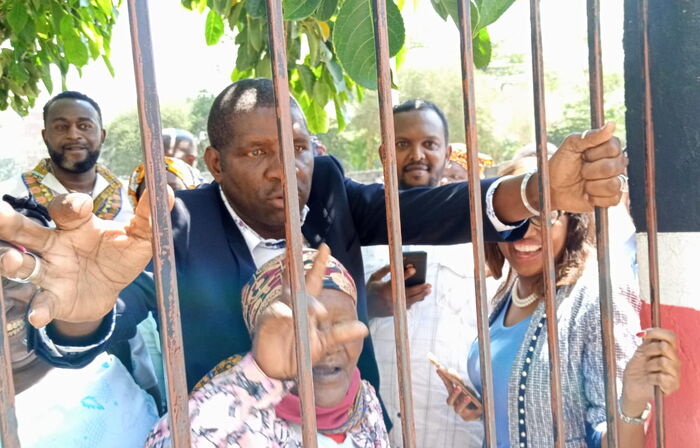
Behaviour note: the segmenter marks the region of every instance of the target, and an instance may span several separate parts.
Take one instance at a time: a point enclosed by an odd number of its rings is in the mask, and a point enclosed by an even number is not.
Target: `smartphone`
[[[435,356],[435,355],[429,352],[427,356],[428,359],[433,365],[450,379],[452,383],[459,386],[471,400],[469,407],[475,409],[482,409],[482,406],[479,394],[471,387],[453,370],[447,368],[440,363]]]
[[[403,253],[403,261],[404,269],[409,265],[413,266],[416,272],[413,276],[405,280],[405,286],[408,287],[426,283],[427,261],[427,253],[424,251],[411,251]]]

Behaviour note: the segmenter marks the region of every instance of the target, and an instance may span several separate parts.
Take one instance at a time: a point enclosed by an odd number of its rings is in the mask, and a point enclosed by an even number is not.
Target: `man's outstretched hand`
[[[104,316],[114,307],[119,293],[140,274],[152,257],[150,213],[148,195],[144,194],[130,223],[124,226],[97,218],[92,214],[93,202],[88,195],[75,193],[57,197],[49,206],[49,212],[56,225],[56,229],[46,228],[17,213],[5,201],[0,201],[0,239],[23,247],[41,257],[39,275],[32,281],[42,289],[31,303],[29,321],[34,327],[41,328],[55,320],[58,331],[70,336],[84,336],[95,330]],[[34,268],[35,262],[33,257],[15,250],[5,250],[0,257],[0,266],[4,276],[25,278]],[[170,207],[173,203],[173,192],[168,188]]]

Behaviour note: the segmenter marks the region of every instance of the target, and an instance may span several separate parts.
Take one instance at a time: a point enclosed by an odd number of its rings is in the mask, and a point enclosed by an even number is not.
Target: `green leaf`
[[[29,73],[24,65],[19,63],[14,63],[16,64],[11,65],[9,70],[8,75],[11,80],[18,84],[23,84],[29,80]]]
[[[308,96],[312,94],[313,88],[316,81],[315,76],[309,67],[305,65],[299,65],[298,70],[303,89],[307,92]]]
[[[64,36],[64,49],[65,55],[69,63],[73,64],[77,67],[81,67],[87,63],[89,59],[88,50],[82,39],[77,36],[73,35],[66,38]]]
[[[443,19],[446,20],[448,16],[451,17],[456,26],[459,26],[459,17],[458,13],[459,9],[458,3],[465,0],[431,0],[434,8]],[[472,1],[470,2],[471,8],[471,26],[473,31],[477,30],[477,27],[481,27],[479,10],[476,4]]]
[[[50,71],[50,66],[48,65],[41,65],[41,78],[48,92],[51,93],[53,90],[53,84]]]
[[[334,61],[329,61],[326,65],[326,67],[330,73],[334,83],[336,92],[346,91],[347,87],[344,77],[342,69],[338,63]]]
[[[431,0],[431,3],[434,9],[439,16],[444,20],[446,20],[449,15],[449,14],[445,6],[442,1],[443,0]]]
[[[336,115],[336,119],[338,126],[339,131],[342,131],[346,125],[346,121],[345,112],[341,102],[338,98],[334,98],[334,103]]]
[[[481,69],[486,67],[490,63],[492,52],[492,47],[489,34],[486,28],[482,28],[473,40],[473,60],[476,67]]]
[[[7,17],[7,21],[12,31],[16,33],[20,33],[24,28],[29,18],[24,1],[15,1],[11,8]]]
[[[312,97],[317,103],[321,105],[325,105],[329,101],[329,97],[331,93],[329,88],[325,82],[316,82],[313,87]]]
[[[313,13],[317,8],[321,0],[283,0],[283,12],[285,20],[299,20],[307,17]]]
[[[263,57],[257,64],[255,70],[256,76],[258,77],[271,78],[272,76],[271,67],[271,63],[270,59],[269,54],[266,53]]]
[[[335,13],[338,6],[338,0],[321,0],[321,1],[314,15],[318,20],[322,21],[326,21],[330,20]]]
[[[248,78],[252,76],[252,71],[250,70],[245,71],[241,71],[236,68],[234,68],[231,74],[230,78],[233,83],[242,79]]]
[[[224,23],[219,13],[212,9],[210,9],[206,19],[205,26],[205,37],[207,45],[211,46],[216,44],[224,34]]]
[[[214,0],[212,5],[214,10],[221,15],[225,15],[227,7],[228,7],[232,4],[232,0]]]
[[[103,62],[104,60],[105,65],[110,73],[113,78],[115,76],[115,72],[110,60],[107,56],[103,54],[102,56]]]
[[[249,15],[253,17],[264,17],[266,14],[266,5],[265,0],[245,0],[245,8]]]
[[[238,50],[236,61],[236,67],[240,72],[252,70],[255,66],[258,60],[257,55],[251,52],[249,45],[241,45]]]
[[[515,0],[476,0],[480,15],[479,22],[479,27],[482,28],[487,26],[493,23],[513,4]]]
[[[60,26],[59,30],[61,35],[65,38],[67,38],[72,35],[76,35],[76,32],[74,28],[74,18],[70,15],[66,14],[61,17]]]
[[[97,0],[98,5],[102,11],[106,16],[111,16],[113,12],[113,8],[111,0]]]
[[[246,28],[247,31],[248,43],[256,53],[261,51],[263,47],[266,42],[265,35],[264,21],[260,19],[256,19],[247,17],[247,22],[248,24]]]
[[[374,28],[372,20],[373,15],[367,0],[345,0],[337,16],[333,36],[333,42],[338,59],[347,73],[356,83],[371,89],[377,89]],[[387,19],[389,39],[389,50],[390,56],[395,56],[404,44],[405,33],[403,20],[397,6],[392,0],[388,0],[386,4],[387,8]]]
[[[324,108],[318,105],[315,101],[308,99],[306,95],[304,95],[298,99],[307,120],[307,122],[310,132],[314,134],[326,133],[328,130],[328,117]]]

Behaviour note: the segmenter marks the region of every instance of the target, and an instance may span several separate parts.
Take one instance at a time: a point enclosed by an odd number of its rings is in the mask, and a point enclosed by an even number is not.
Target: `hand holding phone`
[[[462,414],[457,408],[467,407],[467,412],[472,411],[479,411],[479,415],[483,410],[483,406],[480,400],[479,394],[475,391],[461,378],[457,372],[442,365],[432,353],[428,353],[428,359],[436,368],[437,373],[443,381],[450,397],[448,400],[448,404],[454,407],[458,413]],[[466,402],[466,407],[457,402],[461,398],[461,402]]]
[[[405,270],[408,266],[412,266],[415,270],[415,273],[410,277],[405,279],[405,286],[408,287],[425,284],[426,283],[427,267],[427,252],[423,251],[409,251],[403,253],[403,265]]]

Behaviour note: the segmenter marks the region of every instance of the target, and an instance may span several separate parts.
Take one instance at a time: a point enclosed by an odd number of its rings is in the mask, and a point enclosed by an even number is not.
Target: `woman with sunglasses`
[[[497,447],[553,447],[553,428],[550,399],[549,362],[544,296],[541,221],[539,217],[533,217],[525,237],[518,242],[486,244],[486,262],[496,278],[500,278],[506,259],[511,268],[493,300],[489,324],[493,377]],[[553,210],[550,219],[556,278],[556,297],[565,444],[566,448],[606,446],[605,437],[606,428],[605,379],[598,287],[598,273],[592,249],[592,220],[589,214],[571,214]],[[621,447],[644,447],[644,424],[650,412],[654,386],[660,386],[665,395],[679,388],[680,367],[675,335],[668,330],[656,329],[640,331],[639,310],[641,305],[634,287],[613,284],[615,348],[617,363],[620,425],[618,431]],[[462,385],[447,372],[438,370],[450,394],[448,403],[465,421],[481,419],[481,408],[473,405]],[[481,394],[481,380],[478,343],[474,341],[468,360],[469,378]],[[498,175],[520,174],[536,163],[533,157],[515,161]]]

